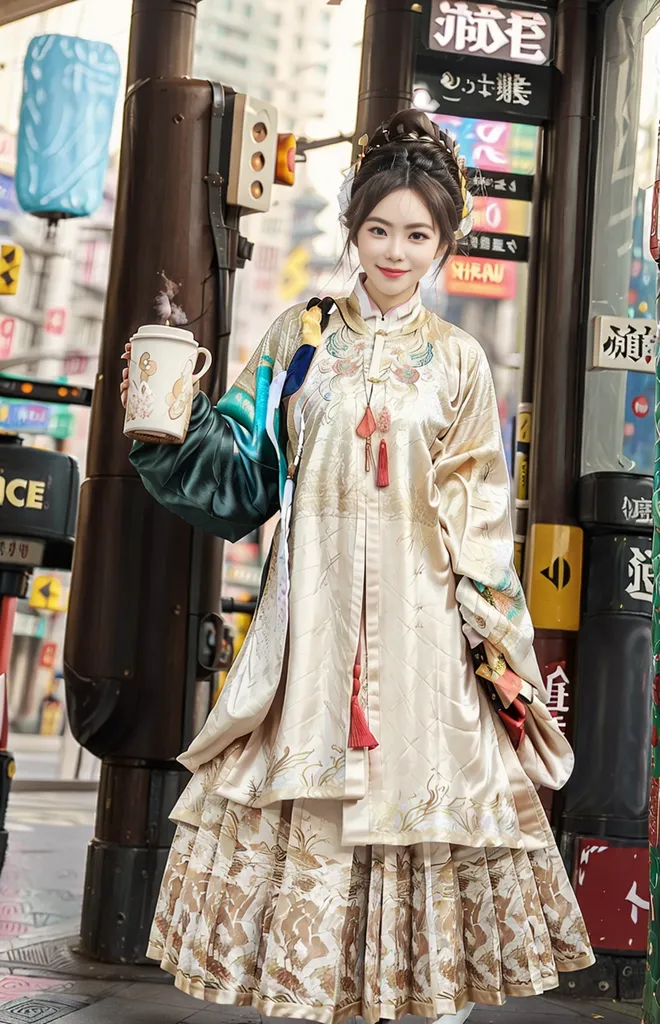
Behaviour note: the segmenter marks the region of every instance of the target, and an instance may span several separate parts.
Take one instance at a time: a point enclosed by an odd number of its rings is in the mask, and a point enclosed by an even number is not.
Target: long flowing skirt
[[[259,809],[242,806],[211,793],[206,795],[196,824],[179,823],[166,869],[147,954],[174,976],[178,989],[210,1002],[252,1006],[265,1015],[308,1019],[330,1024],[358,1014],[369,1024],[410,1014],[432,1019],[456,1012],[468,1002],[498,1005],[508,996],[538,995],[558,985],[558,972],[578,970],[594,962],[588,936],[560,855],[548,829],[548,848],[532,852],[497,848],[476,849],[433,842],[410,846],[342,847],[339,802],[295,800]]]

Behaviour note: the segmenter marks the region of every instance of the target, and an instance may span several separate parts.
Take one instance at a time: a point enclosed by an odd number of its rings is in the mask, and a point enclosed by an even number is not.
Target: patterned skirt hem
[[[258,992],[240,993],[204,986],[200,979],[190,978],[179,970],[177,964],[168,958],[163,947],[150,942],[146,956],[159,962],[161,969],[173,977],[176,988],[195,999],[221,1005],[250,1007],[265,1016],[310,1020],[325,1024],[335,1024],[358,1015],[368,1024],[378,1024],[379,1019],[398,1020],[407,1015],[433,1020],[444,1014],[455,1014],[468,1003],[489,1006],[501,1006],[510,998],[532,997],[556,989],[559,983],[558,975],[544,979],[541,992],[531,986],[511,985],[499,992],[485,991],[471,986],[459,999],[442,1001],[435,1005],[410,999],[402,1006],[383,1003],[375,1007],[365,1008],[360,1000],[332,1011],[328,1007],[287,1003],[282,1004],[261,996]],[[565,973],[584,969],[596,962],[592,953],[570,962],[556,964],[558,972]]]
[[[341,809],[335,802],[301,801],[266,809],[249,808],[208,795],[199,827],[178,826],[163,881],[148,951],[183,992],[213,1003],[253,1007],[267,1016],[302,1018],[332,1024],[358,1014],[369,1024],[410,1014],[434,1021],[444,1014],[455,1014],[470,1002],[497,1007],[508,997],[534,996],[557,987],[559,973],[581,970],[594,962],[582,916],[551,833],[548,848],[533,852],[423,844],[411,847],[344,847],[341,836]]]

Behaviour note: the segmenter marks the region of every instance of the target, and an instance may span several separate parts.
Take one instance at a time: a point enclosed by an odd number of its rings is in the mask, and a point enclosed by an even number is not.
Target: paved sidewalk
[[[91,963],[75,955],[83,887],[86,846],[92,834],[96,796],[89,792],[13,792],[7,817],[10,836],[8,858],[0,880],[0,1024],[124,1024],[259,1024],[262,1018],[255,1012],[200,1002],[175,990],[171,978],[154,966],[124,968]],[[640,1006],[615,1004],[610,1001],[582,1002],[554,997],[514,1000],[501,1009],[476,1008],[468,1024],[576,1024],[580,1021],[601,1021],[605,1024],[630,1024],[641,1021]],[[271,1024],[295,1024],[281,1018],[263,1018]]]

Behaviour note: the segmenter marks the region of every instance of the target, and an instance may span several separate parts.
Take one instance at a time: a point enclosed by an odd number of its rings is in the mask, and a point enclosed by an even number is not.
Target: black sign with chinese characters
[[[578,489],[578,516],[581,526],[594,533],[613,530],[628,533],[642,533],[652,537],[653,517],[653,478],[626,472],[606,472],[589,473],[580,478]]]
[[[491,259],[521,262],[527,262],[529,254],[529,239],[525,236],[509,234],[503,234],[481,231],[474,231],[464,241],[461,245],[460,255],[475,257],[486,257]]]
[[[548,120],[550,113],[551,85],[553,68],[505,64],[486,59],[458,57],[454,54],[427,52],[416,57],[415,80],[417,86],[425,88],[438,105],[438,112],[481,119],[503,120],[529,124],[541,124]]]
[[[470,55],[524,63],[539,66],[548,64],[552,55],[553,37],[553,21],[549,11],[527,10],[518,10],[493,4],[485,4],[456,0],[432,0],[428,41],[429,49],[462,55]]]
[[[653,581],[652,542],[650,532],[648,536],[611,535],[591,537],[589,547],[589,572],[585,604],[585,614],[594,615],[605,612],[634,613],[651,617],[653,604]]]
[[[473,168],[468,168],[468,174],[471,184],[471,189],[476,196],[485,196],[491,198],[512,199],[531,202],[534,179],[532,175],[483,171]]]

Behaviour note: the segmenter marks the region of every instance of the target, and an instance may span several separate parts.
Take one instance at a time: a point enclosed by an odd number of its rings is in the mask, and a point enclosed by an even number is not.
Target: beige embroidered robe
[[[195,773],[224,750],[226,757],[212,788],[218,795],[255,808],[302,797],[342,801],[342,843],[407,845],[428,842],[534,850],[548,845],[548,826],[534,785],[563,786],[572,768],[572,752],[544,705],[545,696],[532,646],[533,629],[513,564],[510,489],[491,374],[483,350],[470,336],[426,310],[417,299],[386,317],[362,314],[356,293],[334,310],[301,390],[290,399],[287,416],[291,459],[304,423],[304,437],[289,537],[290,597],[287,607],[278,588],[278,560],[274,556],[253,625],[205,726],[179,760]],[[490,660],[500,658],[535,689],[526,737],[517,754],[474,671],[468,638],[485,641]],[[275,375],[287,367],[300,342],[300,305],[285,312],[273,325],[237,385],[254,397],[257,365],[272,357]],[[365,672],[360,699],[378,747],[372,751],[347,749],[353,667],[364,608]],[[376,456],[381,437],[388,447],[390,486],[378,489],[375,471],[365,472],[365,442],[355,434],[372,387],[372,409],[384,432],[373,436]],[[196,787],[192,783],[175,808],[175,820],[197,824]],[[138,466],[147,483],[148,466]]]

